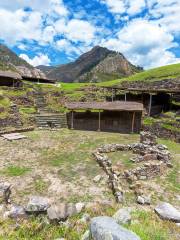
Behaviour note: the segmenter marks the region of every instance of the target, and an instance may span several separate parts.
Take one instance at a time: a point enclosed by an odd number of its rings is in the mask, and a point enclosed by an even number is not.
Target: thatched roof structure
[[[20,74],[16,72],[8,71],[0,71],[0,78],[7,78],[21,80],[22,78]]]
[[[97,110],[102,110],[119,111],[143,111],[143,104],[136,102],[135,102],[116,101],[112,102],[76,102],[66,103],[66,107],[71,110],[90,110],[94,109]]]

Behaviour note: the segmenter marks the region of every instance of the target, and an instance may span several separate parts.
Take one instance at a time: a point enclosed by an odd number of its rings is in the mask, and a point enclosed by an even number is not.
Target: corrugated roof
[[[79,110],[84,109],[89,110],[93,109],[100,110],[104,110],[121,111],[143,111],[143,104],[136,102],[115,101],[113,102],[76,102],[66,103],[66,107],[71,110]]]
[[[10,71],[0,71],[0,77],[12,78],[13,79],[22,79],[21,75],[18,73]]]

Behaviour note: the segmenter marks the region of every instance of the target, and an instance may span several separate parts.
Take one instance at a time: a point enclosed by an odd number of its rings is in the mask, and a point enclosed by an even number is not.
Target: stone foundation
[[[121,144],[110,144],[104,145],[96,150],[93,154],[95,158],[98,163],[103,169],[107,175],[109,179],[109,184],[115,197],[116,197],[117,202],[122,202],[123,198],[123,192],[121,184],[123,178],[130,183],[140,180],[145,180],[153,178],[162,175],[167,167],[173,167],[170,161],[171,159],[170,153],[165,145],[157,144],[155,136],[148,132],[142,132],[140,135],[140,143],[131,144],[127,145]],[[111,160],[108,158],[107,153],[119,151],[131,151],[138,155],[131,160],[135,163],[143,162],[143,164],[135,169],[129,170],[123,172],[113,166]]]

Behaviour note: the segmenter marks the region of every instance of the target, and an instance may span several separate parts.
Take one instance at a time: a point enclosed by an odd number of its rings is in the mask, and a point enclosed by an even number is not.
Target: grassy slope
[[[109,86],[120,83],[123,81],[156,81],[169,78],[175,78],[180,77],[180,63],[177,64],[169,65],[157,68],[151,69],[148,70],[140,73],[135,74],[127,78],[124,78],[111,81],[104,83],[100,83],[99,85],[105,86]]]
[[[93,85],[100,86],[110,86],[118,84],[124,81],[147,81],[145,80],[152,81],[156,81],[169,78],[175,78],[180,77],[180,63],[177,64],[169,65],[157,68],[152,69],[139,73],[133,75],[129,77],[120,79],[117,79],[110,81],[98,83],[93,83]],[[74,91],[78,89],[83,87],[92,85],[92,83],[61,83],[61,89],[65,91]]]

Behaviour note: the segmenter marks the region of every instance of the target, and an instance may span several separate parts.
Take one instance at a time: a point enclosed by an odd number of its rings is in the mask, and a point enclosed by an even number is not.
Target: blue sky
[[[180,23],[179,19],[180,15],[180,0],[42,0],[0,0],[0,41],[5,44],[30,63],[35,66],[40,64],[47,65],[54,65],[66,63],[74,60],[83,53],[89,50],[94,46],[99,45],[122,53],[134,64],[139,65],[145,68],[150,68],[180,62]]]

